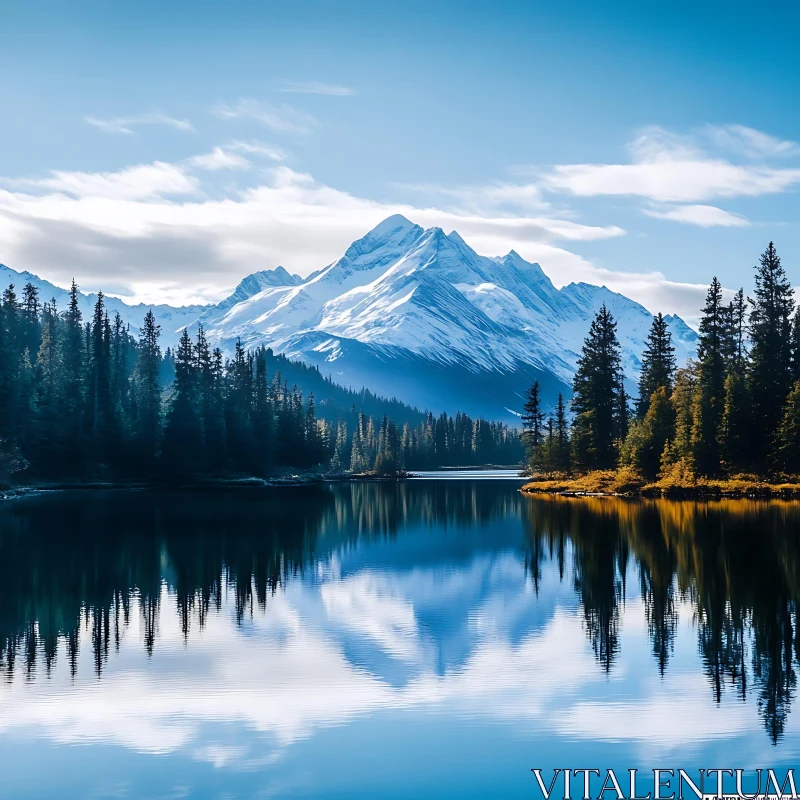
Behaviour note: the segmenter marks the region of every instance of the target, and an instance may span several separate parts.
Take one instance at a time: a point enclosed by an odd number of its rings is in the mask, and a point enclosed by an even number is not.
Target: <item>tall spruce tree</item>
[[[795,311],[792,321],[791,340],[791,371],[793,383],[800,380],[800,306],[798,306]]]
[[[382,420],[378,435],[377,446],[377,453],[374,468],[374,472],[380,476],[395,476],[398,470],[397,455],[398,446],[396,425],[385,416]]]
[[[615,466],[617,458],[616,440],[622,427],[621,413],[625,402],[620,395],[623,384],[620,348],[616,333],[616,322],[604,304],[591,323],[589,334],[585,340],[574,380],[572,406],[575,415],[573,426],[573,448],[575,464],[579,469],[609,469]]]
[[[255,462],[260,474],[268,474],[274,459],[274,425],[272,405],[270,401],[265,349],[262,345],[256,353],[252,421],[255,439]]]
[[[693,428],[692,433],[695,467],[699,474],[712,476],[720,471],[721,461],[719,435],[724,409],[726,369],[725,347],[727,328],[727,319],[722,300],[722,287],[715,276],[708,291],[699,326],[697,391],[693,400]]]
[[[134,423],[137,437],[136,455],[142,470],[151,471],[155,468],[160,443],[162,416],[161,387],[159,377],[161,362],[161,351],[158,343],[160,336],[160,327],[156,322],[151,308],[145,316],[140,335],[137,360],[134,373],[136,418]]]
[[[35,434],[32,451],[30,455],[33,466],[40,474],[57,474],[66,459],[65,444],[62,432],[63,418],[60,412],[61,393],[63,389],[63,372],[57,310],[54,305],[45,303],[42,310],[40,344],[36,360],[37,375],[36,380],[37,391],[35,399],[34,414]]]
[[[203,430],[204,454],[204,462],[207,469],[213,473],[224,470],[226,458],[226,440],[222,391],[224,373],[222,352],[217,348],[212,350],[207,339],[203,326],[199,324],[195,349],[195,355],[197,364],[199,407]],[[273,404],[275,398],[271,397]]]
[[[523,429],[521,438],[525,449],[527,462],[531,467],[535,466],[537,451],[542,443],[545,415],[542,410],[541,405],[540,386],[537,379],[528,390],[523,408],[523,414],[521,418]]]
[[[728,370],[736,369],[743,370],[746,356],[745,344],[747,323],[747,305],[743,289],[740,288],[725,310],[725,341],[723,345]]]
[[[112,446],[118,443],[114,434],[115,424],[111,385],[110,329],[104,305],[104,297],[102,292],[98,292],[91,325],[86,403],[86,412],[87,428],[91,437],[93,458],[96,462],[107,463],[112,453]]]
[[[725,382],[724,406],[718,438],[723,469],[729,474],[738,473],[750,466],[750,462],[748,443],[750,439],[750,419],[747,386],[743,369],[736,366],[728,372]]]
[[[64,376],[63,381],[63,403],[62,412],[67,422],[65,433],[65,449],[70,455],[73,471],[80,471],[83,467],[85,459],[86,445],[84,434],[84,393],[86,353],[82,322],[82,316],[79,305],[79,294],[77,285],[73,279],[70,290],[68,305],[63,315],[64,327],[62,342],[62,352]]]
[[[343,471],[349,467],[349,462],[347,458],[347,445],[348,441],[347,434],[347,428],[345,420],[340,418],[337,422],[331,465],[332,469],[338,472]],[[408,428],[407,422],[404,427],[403,435],[405,440],[406,432]]]
[[[557,402],[555,420],[555,436],[554,469],[559,472],[568,473],[571,467],[571,460],[569,436],[569,429],[564,399],[562,394],[559,393]]]
[[[193,344],[185,327],[175,353],[175,376],[164,428],[162,464],[170,477],[182,477],[197,472],[202,453],[202,427],[198,407],[198,373]]]
[[[787,398],[781,420],[774,441],[774,466],[780,471],[797,475],[800,471],[800,380],[794,384]]]
[[[255,467],[255,452],[251,414],[253,394],[253,369],[252,360],[239,339],[237,340],[233,359],[226,366],[227,391],[225,401],[225,423],[227,434],[227,449],[232,463],[238,471],[252,471]],[[284,463],[289,463],[289,453],[293,443],[302,442],[302,437],[295,424],[282,442]]]
[[[22,347],[23,335],[23,319],[21,309],[13,283],[3,293],[0,308],[0,328],[2,332],[0,339],[0,437],[16,441],[19,432],[21,392],[21,372],[23,365],[23,351]]]
[[[39,350],[41,335],[40,315],[43,310],[39,298],[39,290],[29,282],[23,289],[22,309],[23,323],[22,337],[25,348],[35,357]]]
[[[649,407],[651,395],[663,387],[668,397],[671,393],[676,366],[675,349],[672,343],[671,333],[663,315],[659,312],[653,319],[642,356],[640,378],[638,387],[639,395],[636,405],[636,411],[638,419],[643,419]]]
[[[770,241],[756,268],[754,296],[751,300],[750,331],[751,352],[749,376],[749,394],[752,413],[752,450],[756,468],[763,473],[768,465],[768,457],[775,433],[783,415],[785,402],[792,384],[792,352],[791,321],[794,308],[793,290],[774,246]]]

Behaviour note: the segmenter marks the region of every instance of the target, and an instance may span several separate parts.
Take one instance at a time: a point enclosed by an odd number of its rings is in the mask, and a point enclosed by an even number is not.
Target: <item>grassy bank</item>
[[[750,475],[738,475],[723,479],[706,479],[689,474],[671,475],[650,483],[634,470],[627,468],[617,470],[595,471],[581,475],[535,477],[521,488],[524,493],[538,494],[630,496],[682,498],[717,498],[724,497],[773,498],[800,498],[800,479],[795,477],[772,480]]]

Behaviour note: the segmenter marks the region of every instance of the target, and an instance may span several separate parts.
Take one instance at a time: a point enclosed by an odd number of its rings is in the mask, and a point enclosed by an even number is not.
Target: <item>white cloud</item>
[[[660,202],[695,202],[722,197],[752,196],[787,191],[800,183],[800,169],[785,169],[753,164],[738,165],[721,158],[709,156],[696,147],[691,140],[679,137],[657,128],[643,130],[630,147],[632,162],[625,164],[584,164],[556,165],[541,176],[543,186],[550,190],[584,197],[603,196],[637,196]]]
[[[248,169],[251,165],[247,159],[240,155],[223,150],[221,147],[215,147],[211,152],[192,157],[188,159],[184,162],[190,166],[210,171],[217,171],[223,169]]]
[[[226,149],[266,158],[278,162],[286,161],[287,156],[286,152],[281,148],[268,143],[256,140],[243,141],[241,140],[235,140],[230,142],[226,145]]]
[[[763,158],[788,157],[800,155],[800,143],[788,140],[783,140],[752,128],[740,125],[726,125],[722,126],[708,126],[706,130],[710,140],[718,146],[751,158]]]
[[[145,113],[143,114],[126,116],[104,119],[89,116],[85,117],[86,122],[109,134],[134,134],[134,127],[145,125],[162,125],[185,131],[194,132],[195,128],[189,120],[175,118],[159,113]]]
[[[262,103],[250,98],[240,98],[232,105],[222,103],[213,108],[212,112],[221,119],[229,120],[234,119],[252,119],[278,132],[291,133],[307,133],[316,125],[317,121],[312,115],[294,108],[286,104],[274,105],[267,103]]]
[[[699,205],[683,205],[661,208],[654,208],[644,209],[643,213],[654,218],[663,219],[692,224],[702,227],[742,227],[749,226],[750,222],[745,218],[714,206]]]
[[[52,171],[48,177],[7,180],[3,181],[6,185],[39,193],[56,193],[43,195],[37,194],[30,198],[31,204],[44,202],[50,205],[59,203],[57,195],[64,195],[78,199],[97,199],[127,201],[142,201],[173,196],[195,194],[199,189],[198,181],[185,173],[181,167],[168,163],[157,161],[152,164],[137,165],[114,172],[91,173],[75,171]],[[69,203],[74,201],[63,198],[60,202]],[[25,200],[23,195],[19,200],[24,204]]]
[[[199,181],[176,166],[157,163],[150,167],[136,167],[113,174],[54,173],[59,179],[31,182],[35,192],[0,191],[0,250],[6,263],[30,270],[58,283],[67,284],[73,275],[89,290],[107,286],[109,266],[113,267],[118,292],[141,302],[220,301],[245,274],[281,264],[291,271],[306,275],[339,257],[351,243],[388,216],[399,213],[425,227],[438,226],[449,232],[455,228],[473,248],[484,255],[499,255],[514,249],[529,261],[538,261],[558,286],[575,280],[603,284],[643,303],[648,309],[693,318],[704,297],[705,287],[668,281],[659,273],[625,273],[603,269],[560,245],[564,242],[585,241],[617,237],[625,233],[618,226],[594,226],[540,214],[481,213],[435,206],[375,202],[316,182],[313,177],[282,166],[270,170],[265,183],[215,200],[201,196]],[[173,195],[199,195],[176,201]]]
[[[529,182],[520,184],[496,183],[487,185],[447,187],[435,184],[420,184],[394,183],[395,187],[400,188],[443,200],[466,212],[477,213],[496,212],[500,210],[513,211],[549,210],[552,206],[542,198],[542,191],[538,185]]]
[[[336,85],[319,82],[296,82],[290,81],[282,84],[278,87],[278,91],[288,93],[311,94],[315,94],[335,96],[351,96],[356,94],[354,89],[340,85]]]

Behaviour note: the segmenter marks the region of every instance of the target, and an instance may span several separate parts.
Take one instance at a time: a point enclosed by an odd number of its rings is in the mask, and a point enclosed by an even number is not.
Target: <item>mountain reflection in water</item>
[[[54,493],[4,504],[0,514],[0,740],[22,730],[60,742],[98,740],[120,743],[140,752],[171,752],[201,738],[197,727],[212,719],[270,733],[278,749],[364,715],[430,709],[474,722],[485,717],[525,726],[528,716],[565,743],[592,738],[659,743],[658,735],[634,724],[657,684],[673,678],[687,697],[705,699],[729,716],[704,725],[685,719],[703,741],[747,732],[743,709],[754,708],[763,729],[760,738],[791,758],[799,738],[789,728],[800,648],[798,625],[800,503],[729,501],[709,503],[523,497],[512,482],[451,480],[195,493],[134,491]],[[659,712],[668,721],[685,713],[676,696],[665,692]],[[94,701],[113,708],[114,720],[96,720]],[[636,631],[641,628],[650,655],[639,661]],[[617,732],[614,715],[634,714]],[[217,752],[217,766],[234,757],[227,749]]]

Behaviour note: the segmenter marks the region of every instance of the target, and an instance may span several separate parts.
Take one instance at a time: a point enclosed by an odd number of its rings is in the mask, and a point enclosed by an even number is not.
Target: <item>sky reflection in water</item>
[[[202,494],[133,492],[56,494],[15,502],[0,509],[0,762],[6,791],[13,797],[436,797],[537,796],[531,768],[775,767],[797,763],[800,723],[792,708],[796,692],[799,505],[742,501],[706,504],[598,499],[524,498],[515,482],[450,480]]]

